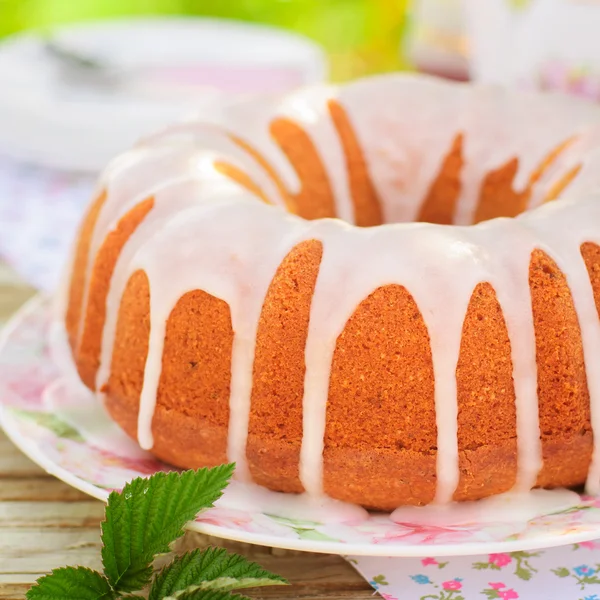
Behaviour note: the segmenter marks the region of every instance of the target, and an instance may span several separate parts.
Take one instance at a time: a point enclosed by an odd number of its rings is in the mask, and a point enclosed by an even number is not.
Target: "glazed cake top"
[[[120,299],[132,274],[143,269],[151,284],[151,333],[139,414],[138,438],[144,449],[153,447],[151,427],[159,379],[166,321],[177,302],[186,292],[199,288],[229,303],[234,333],[228,453],[242,479],[248,475],[245,455],[257,327],[265,295],[278,265],[296,244],[313,238],[323,243],[323,256],[312,302],[306,350],[300,478],[308,494],[322,495],[322,458],[330,368],[337,338],[359,303],[380,286],[396,283],[405,287],[418,304],[429,334],[434,369],[437,432],[437,502],[450,502],[458,481],[456,374],[464,318],[473,289],[481,282],[491,283],[502,307],[511,344],[516,398],[519,470],[517,488],[532,489],[542,462],[537,402],[536,355],[528,275],[531,254],[537,247],[548,254],[567,277],[581,327],[594,427],[600,440],[600,373],[592,365],[600,353],[600,329],[592,289],[580,249],[584,242],[600,243],[600,108],[565,97],[531,94],[443,82],[423,77],[383,76],[343,86],[309,88],[278,99],[254,99],[225,108],[217,123],[185,122],[152,137],[111,163],[98,183],[97,217],[91,238],[87,274],[104,239],[132,209],[151,198],[149,211],[125,244],[114,269],[106,301],[107,311],[95,388],[100,390],[108,378]],[[450,202],[447,224],[421,222],[424,204],[433,197],[437,203]],[[595,443],[588,489],[598,490],[600,482],[600,443]],[[485,184],[505,186],[507,191],[482,208]],[[452,159],[456,167],[454,179],[443,173]],[[490,214],[517,218],[494,218],[472,226]],[[441,183],[445,194],[431,194]]]

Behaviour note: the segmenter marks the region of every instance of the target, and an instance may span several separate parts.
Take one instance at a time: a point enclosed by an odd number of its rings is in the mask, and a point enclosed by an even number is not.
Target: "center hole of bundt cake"
[[[560,167],[556,162],[573,140],[569,139],[549,150],[542,160],[531,171],[519,173],[521,166],[519,158],[515,156],[494,168],[481,169],[479,174],[475,202],[469,199],[471,205],[470,215],[464,214],[457,220],[459,205],[464,199],[465,186],[463,180],[465,174],[464,135],[457,134],[427,190],[418,208],[416,221],[440,224],[451,224],[459,222],[474,224],[499,217],[514,217],[540,204],[555,200],[573,180],[582,168],[580,164],[568,168]],[[542,175],[551,175],[543,189],[535,188]],[[518,174],[524,180],[524,184],[517,185]]]
[[[499,217],[514,217],[529,209],[558,198],[580,171],[581,164],[566,167],[558,160],[574,139],[569,139],[548,150],[539,163],[532,167],[524,166],[516,155],[495,167],[475,169],[466,174],[463,134],[457,134],[437,169],[425,184],[397,181],[389,169],[370,169],[357,141],[342,126],[341,135],[347,160],[347,180],[355,224],[364,227],[380,225],[386,222],[406,222],[413,221],[440,224],[474,224]],[[289,206],[292,212],[309,219],[340,216],[340,203],[335,196],[335,179],[339,174],[329,175],[317,157],[308,150],[302,159],[299,155],[294,163],[301,182],[301,189]],[[467,198],[466,193],[465,176],[476,177],[475,198]],[[306,166],[300,169],[298,161]],[[297,147],[299,152],[302,147],[300,142]]]
[[[465,154],[466,134],[458,132],[449,142],[445,151],[431,156],[420,155],[416,150],[391,144],[389,150],[383,140],[380,149],[375,141],[368,156],[345,111],[335,100],[329,101],[329,110],[341,147],[333,154],[317,146],[305,128],[288,118],[277,118],[270,123],[271,138],[279,146],[297,177],[296,183],[284,176],[269,159],[267,154],[243,140],[234,137],[235,142],[257,161],[270,183],[271,193],[248,172],[223,161],[216,162],[217,168],[268,203],[280,204],[282,199],[288,211],[306,219],[343,218],[361,227],[376,226],[386,223],[415,221],[442,224],[473,224],[498,217],[514,217],[529,209],[557,198],[579,173],[581,165],[559,160],[575,139],[571,137],[548,149],[537,162],[524,159],[525,153],[516,149],[505,152],[507,157],[489,165],[468,165]],[[274,193],[279,197],[275,200],[270,196]]]

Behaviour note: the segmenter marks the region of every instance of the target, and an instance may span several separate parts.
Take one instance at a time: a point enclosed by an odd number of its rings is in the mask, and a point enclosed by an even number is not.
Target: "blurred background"
[[[168,123],[193,116],[214,119],[227,104],[251,94],[280,93],[302,85],[346,81],[366,75],[396,71],[422,72],[442,77],[530,89],[560,91],[600,102],[600,0],[0,0],[0,255],[38,287],[52,289],[56,284],[60,265],[99,172],[112,156]]]
[[[44,30],[56,25],[81,21],[129,16],[168,15],[180,15],[227,18],[282,27],[307,36],[322,45],[330,57],[334,79],[345,79],[367,73],[398,69],[405,64],[399,52],[399,44],[407,25],[407,0],[81,0],[77,2],[70,0],[0,0],[0,37],[29,28]]]
[[[142,135],[195,111],[206,115],[234,97],[250,93],[278,93],[303,85],[328,81],[341,82],[367,75],[402,70],[420,70],[457,79],[467,79],[467,46],[461,0],[82,0],[0,0],[0,137],[0,152],[55,167],[89,171],[98,170],[115,153],[129,146]]]

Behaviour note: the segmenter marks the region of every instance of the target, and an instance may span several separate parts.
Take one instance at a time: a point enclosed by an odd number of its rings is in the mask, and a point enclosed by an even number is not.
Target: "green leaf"
[[[472,566],[475,570],[485,570],[490,568],[493,566],[492,563],[479,562],[475,562]]]
[[[203,509],[209,508],[220,497],[234,470],[234,465],[230,464],[208,469],[191,470],[183,472],[157,473],[148,478],[137,478],[125,486],[121,493],[113,492],[109,496],[105,520],[102,524],[102,559],[106,576],[115,590],[122,592],[140,591],[150,580],[152,573],[152,562],[155,556],[169,551],[169,545],[183,534],[183,527]]]
[[[498,590],[494,589],[485,589],[481,592],[485,595],[486,595],[489,600],[493,600],[499,598]]]
[[[570,570],[564,567],[558,567],[560,568],[551,569],[551,571],[555,573],[558,577],[564,578],[569,576],[570,574]]]
[[[178,597],[184,589],[191,592],[190,588],[227,590],[274,585],[283,585],[288,583],[284,579],[265,570],[256,564],[239,555],[229,553],[223,548],[209,548],[203,551],[195,550],[176,558],[159,573],[155,578],[150,591],[149,600],[160,600],[170,597]]]
[[[67,567],[53,570],[50,574],[38,579],[37,583],[27,592],[26,598],[30,600],[112,600],[116,597],[107,579],[98,572],[82,567]]]

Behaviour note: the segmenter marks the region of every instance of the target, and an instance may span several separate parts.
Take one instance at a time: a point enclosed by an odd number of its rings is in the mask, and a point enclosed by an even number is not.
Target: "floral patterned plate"
[[[349,555],[396,556],[433,556],[466,555],[527,550],[592,540],[600,537],[600,497],[581,496],[577,506],[520,522],[472,522],[467,524],[443,526],[391,521],[388,514],[373,514],[355,521],[302,519],[280,516],[276,505],[260,510],[248,502],[220,505],[201,514],[189,528],[214,536],[275,547]],[[62,376],[50,355],[49,338],[50,326],[50,300],[39,297],[27,304],[5,328],[0,344],[0,423],[11,440],[29,457],[52,475],[96,498],[105,500],[111,490],[121,488],[125,482],[137,476],[144,476],[169,468],[130,443],[118,444],[112,451],[99,447],[92,438],[46,407],[44,391]]]

